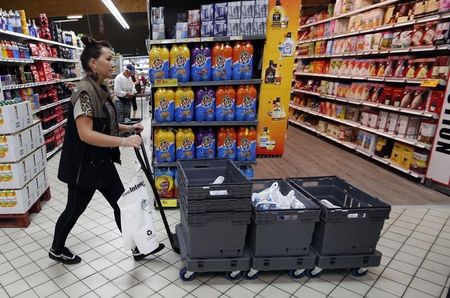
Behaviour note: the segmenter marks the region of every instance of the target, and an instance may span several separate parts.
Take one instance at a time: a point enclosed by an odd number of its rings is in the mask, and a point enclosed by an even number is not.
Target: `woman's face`
[[[91,69],[98,74],[100,80],[103,80],[107,78],[111,77],[113,69],[112,54],[112,52],[110,48],[104,47],[101,50],[101,55],[96,59],[91,59],[92,65],[91,64]]]

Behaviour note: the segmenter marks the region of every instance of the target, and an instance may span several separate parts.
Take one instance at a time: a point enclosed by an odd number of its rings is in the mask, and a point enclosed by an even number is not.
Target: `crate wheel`
[[[288,276],[293,279],[298,279],[304,276],[306,270],[300,269],[295,269],[293,270],[289,270],[288,272]]]
[[[315,269],[309,269],[305,271],[305,275],[310,278],[316,278],[320,276],[321,271],[317,272],[316,271]]]
[[[258,278],[260,276],[261,272],[262,271],[258,271],[256,270],[252,269],[249,271],[244,272],[244,278],[247,280],[254,280]]]
[[[195,272],[187,271],[187,268],[183,268],[182,270],[181,268],[179,275],[181,280],[186,281],[191,281],[196,278],[196,274]]]
[[[243,272],[241,271],[234,271],[230,272],[226,272],[225,274],[225,278],[231,281],[236,281],[242,278],[243,274]]]
[[[363,276],[367,274],[368,270],[367,268],[352,268],[351,271],[352,275],[356,277],[358,277]]]

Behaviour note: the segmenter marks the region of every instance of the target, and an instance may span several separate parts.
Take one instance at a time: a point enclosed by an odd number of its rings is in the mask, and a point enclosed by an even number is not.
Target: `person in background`
[[[142,92],[139,75],[136,71],[131,77],[132,81],[133,81],[136,92],[138,94]],[[136,96],[133,96],[131,100],[131,102],[133,110],[132,118],[136,118],[137,104]]]
[[[114,93],[117,98],[116,103],[117,106],[119,123],[123,123],[130,119],[130,114],[132,102],[136,92],[135,85],[131,79],[135,72],[135,68],[133,64],[129,64],[125,67],[124,71],[116,76],[114,84]]]
[[[117,227],[121,230],[120,211],[117,202],[124,191],[124,187],[119,176],[114,163],[120,163],[120,152],[119,147],[130,147],[139,148],[142,142],[140,135],[133,135],[126,137],[119,137],[119,132],[142,132],[143,128],[141,124],[127,125],[119,124],[115,106],[106,86],[103,81],[111,76],[113,68],[111,45],[106,41],[97,41],[88,36],[84,36],[82,40],[85,46],[80,58],[86,75],[74,88],[69,104],[67,126],[58,171],[58,179],[66,183],[68,188],[67,205],[57,221],[55,227],[53,242],[49,252],[49,258],[65,264],[75,264],[81,262],[81,258],[68,249],[65,245],[68,236],[78,219],[87,207],[97,189],[101,192],[113,209]],[[136,247],[132,253],[136,260],[142,259],[147,255],[141,254]],[[164,248],[163,244],[150,254],[157,252]]]

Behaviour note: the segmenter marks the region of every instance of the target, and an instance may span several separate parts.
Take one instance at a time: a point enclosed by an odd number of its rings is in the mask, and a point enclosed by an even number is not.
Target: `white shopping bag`
[[[137,246],[140,252],[144,254],[148,254],[154,250],[159,246],[159,241],[156,236],[156,232],[153,221],[152,213],[154,198],[153,191],[148,192],[144,180],[140,171],[138,171],[131,182],[125,187],[125,191],[117,202],[121,211],[121,217],[122,235],[125,249],[133,249]]]

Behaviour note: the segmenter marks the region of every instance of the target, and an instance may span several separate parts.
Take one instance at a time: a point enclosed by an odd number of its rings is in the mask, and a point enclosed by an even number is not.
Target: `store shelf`
[[[422,52],[441,51],[450,51],[450,45],[439,45],[441,46],[417,47],[412,47],[401,49],[391,49],[382,51],[378,50],[365,51],[356,53],[329,54],[321,55],[311,55],[297,56],[295,59],[299,60],[302,59],[304,60],[309,59],[326,58],[343,57],[351,57],[366,56],[371,55],[371,56],[391,54],[405,54],[413,52],[416,53]]]
[[[29,88],[47,85],[55,84],[65,82],[77,81],[81,79],[81,77],[76,77],[78,78],[72,78],[55,80],[42,82],[29,83],[23,84],[13,85],[1,86],[1,89],[4,90],[12,90],[16,89]]]
[[[154,40],[150,40],[148,41],[150,45],[173,44],[188,43],[211,42],[219,42],[239,40],[263,40],[266,38],[265,35],[246,35],[242,36],[234,36],[212,37],[202,37],[194,38],[174,39]]]
[[[51,127],[45,130],[43,130],[43,135],[45,135],[63,125],[67,122],[67,118],[62,121]]]
[[[376,8],[388,6],[395,3],[400,2],[400,0],[389,0],[381,2],[371,5],[370,5],[345,13],[339,15],[315,22],[301,26],[300,26],[299,30],[300,30],[313,26],[328,22],[334,20],[348,17],[362,13],[373,9]]]
[[[291,103],[290,102],[290,107],[297,110],[313,115],[340,123],[356,128],[370,132],[374,134],[380,135],[384,137],[396,140],[416,147],[425,149],[429,150],[431,149],[431,145],[419,142],[415,140],[410,139],[406,139],[401,137],[372,128],[368,127],[352,121],[339,119],[329,116],[323,114],[319,112],[309,108],[304,107]]]
[[[162,168],[173,167],[177,167],[177,162],[155,163],[152,165],[156,168]],[[237,166],[251,165],[255,165],[258,163],[255,161],[233,161]],[[194,160],[196,160],[195,158]]]
[[[294,75],[299,76],[315,77],[330,78],[340,79],[355,80],[362,80],[380,82],[387,82],[409,84],[414,84],[419,85],[429,79],[418,79],[396,78],[375,77],[363,76],[354,76],[340,75],[336,75],[316,73],[294,72]],[[444,80],[440,80],[438,85],[442,86],[446,86],[447,82]]]
[[[56,45],[69,48],[82,50],[82,48],[57,42],[49,40],[39,38],[30,36],[28,35],[14,32],[3,30],[0,29],[0,36],[5,35],[10,36],[8,37],[14,38],[18,40],[31,40],[48,44],[55,45]]]
[[[382,163],[402,172],[407,174],[415,178],[424,178],[424,175],[419,174],[409,170],[407,170],[393,163],[388,159],[379,157],[373,154],[362,149],[355,144],[350,142],[346,142],[330,136],[325,133],[320,131],[313,127],[301,122],[297,121],[293,119],[288,119],[289,123],[291,123],[318,134],[319,135],[340,144],[346,147],[364,155],[372,159]]]
[[[258,125],[258,121],[205,121],[199,122],[195,121],[189,122],[167,122],[159,123],[154,120],[152,120],[152,127],[206,127],[229,126],[256,126]]]
[[[19,64],[26,64],[33,63],[33,59],[25,59],[7,58],[0,58],[0,63],[2,64],[6,63]]]
[[[33,110],[33,114],[35,114],[42,111],[59,105],[67,102],[70,101],[70,98],[66,98],[53,103],[42,106],[40,108]]]
[[[54,154],[55,154],[62,148],[63,144],[62,142],[61,144],[56,147],[51,151],[47,153],[47,159],[51,158]]]
[[[207,86],[217,86],[238,85],[249,85],[253,84],[254,85],[258,85],[262,83],[262,79],[251,79],[249,80],[232,80],[212,81],[205,81],[187,82],[183,83],[179,82],[178,85],[180,87],[191,87],[202,86],[200,87]]]
[[[396,24],[392,24],[379,26],[375,28],[367,30],[362,30],[351,32],[324,37],[317,38],[299,41],[298,44],[303,44],[318,41],[322,41],[334,39],[359,35],[364,34],[377,32],[386,30],[390,29],[394,29],[412,25],[424,23],[432,21],[448,19],[450,18],[450,12],[446,11],[445,12],[437,13],[410,21]],[[306,28],[305,26],[300,28]],[[310,26],[312,25],[307,25]]]
[[[342,102],[350,103],[350,104],[374,107],[381,109],[399,112],[402,113],[424,117],[435,118],[440,117],[437,114],[430,112],[412,109],[398,107],[376,103],[371,102],[354,100],[346,98],[329,95],[323,95],[319,93],[305,90],[297,89],[293,89],[293,93],[299,93],[311,95],[319,97],[325,99]]]
[[[59,62],[76,63],[76,60],[74,59],[57,58],[53,57],[32,57],[33,60],[38,61],[42,61]]]

